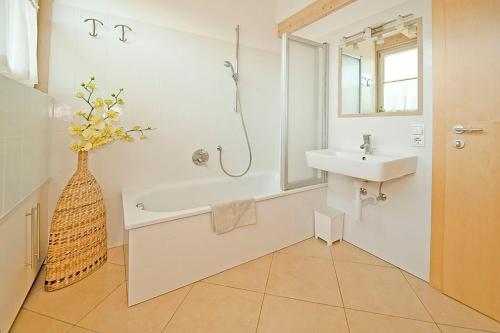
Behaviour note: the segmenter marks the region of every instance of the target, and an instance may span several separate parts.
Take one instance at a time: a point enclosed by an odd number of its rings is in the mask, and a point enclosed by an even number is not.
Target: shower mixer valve
[[[192,158],[193,163],[198,166],[205,166],[209,159],[209,155],[207,151],[203,149],[198,149],[193,153]]]

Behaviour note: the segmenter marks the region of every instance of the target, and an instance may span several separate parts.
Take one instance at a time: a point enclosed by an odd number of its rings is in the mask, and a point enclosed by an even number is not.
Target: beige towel
[[[213,230],[216,234],[220,234],[228,232],[236,228],[249,225],[253,225],[257,223],[256,218],[256,205],[254,199],[249,199],[247,200],[242,200],[221,204],[212,205],[212,216],[211,221]]]

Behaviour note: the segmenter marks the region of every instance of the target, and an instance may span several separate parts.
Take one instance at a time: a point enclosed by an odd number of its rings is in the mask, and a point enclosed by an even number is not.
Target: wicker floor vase
[[[96,270],[106,262],[107,256],[106,213],[103,197],[98,183],[87,167],[88,152],[79,152],[77,170],[67,184],[58,200],[53,216],[49,240],[45,286],[46,291],[51,291],[63,288],[81,280]]]

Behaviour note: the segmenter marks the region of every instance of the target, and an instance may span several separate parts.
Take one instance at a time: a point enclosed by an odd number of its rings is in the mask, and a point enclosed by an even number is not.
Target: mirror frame
[[[338,46],[338,66],[337,70],[338,78],[338,117],[341,118],[370,117],[379,117],[402,116],[416,116],[423,115],[423,41],[422,18],[417,18],[406,22],[409,25],[413,24],[417,25],[417,37],[418,59],[418,110],[405,112],[406,111],[390,112],[376,112],[378,104],[378,94],[379,96],[378,85],[379,78],[377,65],[377,76],[376,80],[377,84],[377,105],[374,106],[374,113],[356,114],[342,114],[342,47]],[[377,32],[377,34],[390,32],[396,29],[394,27]]]

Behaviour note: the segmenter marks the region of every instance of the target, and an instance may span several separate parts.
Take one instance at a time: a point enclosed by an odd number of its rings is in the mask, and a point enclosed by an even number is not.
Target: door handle
[[[460,134],[477,132],[481,132],[484,130],[481,128],[466,128],[462,125],[458,124],[460,125],[457,125],[453,126],[453,130],[455,134]]]

